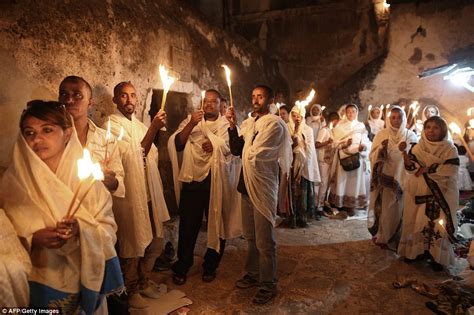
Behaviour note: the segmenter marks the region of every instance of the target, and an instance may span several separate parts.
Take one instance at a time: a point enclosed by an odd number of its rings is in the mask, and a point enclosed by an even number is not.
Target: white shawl
[[[318,161],[316,153],[315,142],[313,131],[304,121],[304,112],[295,105],[291,111],[291,112],[295,112],[302,116],[300,125],[297,132],[295,134],[295,123],[290,112],[290,120],[288,124],[291,136],[298,138],[298,145],[293,149],[294,157],[293,165],[294,173],[294,177],[297,178],[301,176],[311,182],[318,184],[321,180],[319,170]]]
[[[27,307],[29,304],[29,290],[27,277],[30,272],[32,267],[30,258],[24,247],[21,244],[14,228],[10,221],[6,216],[4,210],[0,208],[0,258],[0,305],[12,307]]]
[[[158,151],[153,143],[146,158],[143,157],[143,150],[141,143],[146,133],[148,128],[133,115],[131,121],[117,110],[110,116],[111,126],[111,131],[115,136],[119,135],[120,127],[124,127],[124,137],[119,143],[120,154],[125,173],[124,181],[126,192],[125,198],[114,198],[114,212],[118,226],[119,256],[125,258],[142,257],[147,246],[151,243],[153,236],[153,224],[158,238],[163,236],[163,227],[162,223],[170,219],[163,193],[162,183],[158,167]],[[151,200],[152,208],[153,222],[150,221],[147,200]],[[146,163],[146,171],[143,167]]]
[[[313,138],[317,140],[318,134],[320,129],[324,128],[326,126],[326,122],[325,121],[321,122],[322,112],[322,108],[320,104],[314,104],[310,107],[309,112],[310,115],[306,118],[306,124],[311,128],[312,128],[313,134]],[[317,115],[313,115],[312,110],[312,109],[316,107],[319,108],[321,114]],[[293,112],[293,109],[298,106],[294,106],[292,110]],[[303,117],[304,119],[304,114]]]
[[[291,167],[292,157],[291,138],[287,127],[284,121],[278,116],[268,114],[256,119],[249,119],[244,137],[245,142],[242,155],[243,171],[246,188],[254,208],[258,211],[268,220],[274,225],[275,223],[278,198],[279,169],[278,165],[279,163],[283,176],[288,176]]]
[[[377,133],[384,129],[385,123],[386,122],[382,119],[383,113],[378,106],[376,106],[372,108],[369,114],[368,122],[371,129],[371,133],[375,135],[377,135]],[[375,109],[379,109],[379,113],[378,117],[374,119],[371,114]]]
[[[215,121],[202,121],[194,127],[182,152],[177,152],[175,144],[175,138],[185,127],[190,122],[190,114],[180,125],[175,133],[168,140],[168,150],[173,170],[174,189],[178,206],[180,198],[181,182],[203,181],[211,171],[211,181],[209,207],[207,246],[219,252],[219,239],[231,239],[241,235],[240,194],[236,193],[241,164],[240,158],[230,155],[228,131],[229,123],[225,117],[221,116]],[[212,153],[207,153],[202,149],[202,145],[207,139],[212,142],[213,149]]]
[[[33,262],[33,268],[29,280],[65,293],[74,294],[81,292],[81,303],[84,302],[85,291],[98,293],[103,285],[105,265],[107,260],[116,256],[114,246],[116,239],[116,226],[112,212],[112,199],[102,182],[95,182],[91,190],[85,199],[75,216],[78,221],[80,229],[79,240],[71,239],[60,249],[37,248],[32,251],[31,244],[33,233],[46,227],[55,227],[57,223],[64,218],[75,189],[79,185],[79,181],[74,161],[82,157],[83,151],[74,129],[70,140],[64,151],[55,174],[33,151],[20,134],[13,150],[13,162],[4,175],[1,185],[5,210],[23,243],[27,245]],[[90,305],[81,305],[84,309],[92,306]],[[95,305],[94,301],[87,301]]]

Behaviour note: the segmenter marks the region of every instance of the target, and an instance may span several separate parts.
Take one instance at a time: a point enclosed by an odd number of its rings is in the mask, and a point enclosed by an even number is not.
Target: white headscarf
[[[440,116],[440,111],[438,107],[434,105],[426,105],[423,110],[422,115],[422,122],[425,122],[428,118],[426,117],[426,113],[427,109],[432,108],[436,109],[437,113],[436,116]]]
[[[385,122],[382,118],[383,114],[383,111],[377,106],[376,106],[372,108],[369,113],[368,123],[369,123],[371,129],[371,133],[375,135],[384,128],[385,124]],[[372,112],[376,109],[380,110],[379,111],[379,114],[377,118],[372,118]]]
[[[341,119],[341,120],[333,130],[334,141],[344,141],[349,139],[349,137],[355,133],[367,133],[365,126],[362,122],[358,121],[357,117],[352,121],[349,120],[345,112],[347,105],[343,105],[338,112],[344,115],[339,117],[345,117]],[[358,115],[358,109],[356,105],[357,113]]]

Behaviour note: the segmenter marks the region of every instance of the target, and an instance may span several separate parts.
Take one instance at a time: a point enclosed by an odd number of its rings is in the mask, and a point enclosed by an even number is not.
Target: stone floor
[[[313,221],[307,229],[277,229],[278,283],[279,294],[274,301],[264,306],[253,305],[251,300],[257,289],[240,290],[234,287],[234,282],[243,275],[243,267],[245,255],[245,242],[241,238],[229,241],[215,281],[211,283],[201,282],[201,264],[205,246],[205,233],[200,234],[196,251],[195,264],[190,273],[186,284],[179,287],[193,302],[189,314],[432,314],[425,306],[426,298],[409,289],[394,290],[392,282],[408,278],[414,278],[427,283],[431,283],[450,278],[446,272],[434,273],[424,261],[408,264],[400,260],[394,252],[380,249],[371,243],[365,220],[331,220],[324,218],[321,222]],[[169,289],[178,288],[172,283],[171,272],[162,272],[154,274],[155,280],[166,283]]]

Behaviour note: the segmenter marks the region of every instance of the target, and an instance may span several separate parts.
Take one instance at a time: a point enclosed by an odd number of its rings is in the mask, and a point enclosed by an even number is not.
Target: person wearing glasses
[[[114,247],[117,229],[112,212],[112,201],[110,195],[101,182],[91,182],[90,190],[79,207],[76,213],[68,215],[69,206],[73,199],[74,192],[80,184],[76,169],[75,163],[83,154],[83,150],[72,124],[72,120],[62,104],[57,102],[31,101],[22,115],[20,121],[20,134],[13,150],[13,161],[2,178],[1,187],[3,206],[19,237],[29,253],[33,267],[29,277],[30,307],[59,307],[64,314],[80,312],[92,314],[101,307],[106,307],[103,296],[123,289],[123,281],[118,260]],[[79,196],[83,196],[85,189],[81,189]]]

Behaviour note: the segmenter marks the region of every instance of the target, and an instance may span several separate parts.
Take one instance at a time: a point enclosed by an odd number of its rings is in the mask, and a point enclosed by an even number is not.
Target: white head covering
[[[322,112],[322,108],[320,104],[314,104],[310,107],[309,111],[309,115],[307,119],[310,121],[320,121]],[[313,115],[313,108],[318,108],[319,110],[319,114],[317,115]]]
[[[389,116],[386,122],[387,126],[387,128],[389,131],[389,136],[391,140],[395,143],[399,143],[403,139],[407,137],[407,129],[406,127],[407,123],[407,119],[405,111],[400,107],[397,105],[390,107],[390,111],[391,113],[394,109],[398,109],[402,116],[402,122],[399,129],[392,126],[390,121],[390,117]]]
[[[436,116],[440,116],[440,111],[438,107],[434,105],[426,105],[423,110],[422,115],[422,120],[423,122],[427,120],[429,118],[427,117],[426,116],[426,112],[429,108],[433,108],[436,109],[437,113]]]

